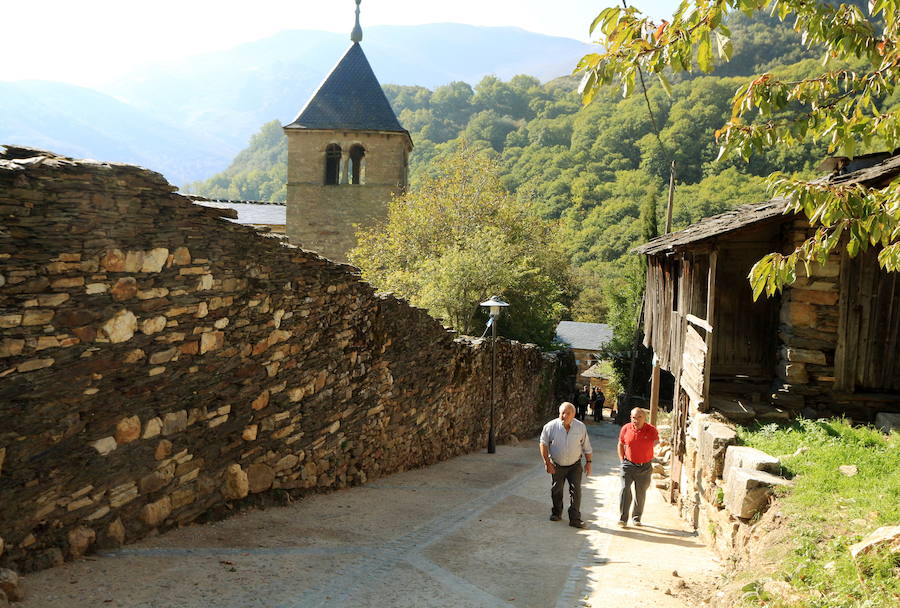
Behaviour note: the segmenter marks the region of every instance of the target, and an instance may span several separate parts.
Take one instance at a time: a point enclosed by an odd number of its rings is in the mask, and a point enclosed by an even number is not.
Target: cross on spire
[[[356,0],[355,25],[351,33],[351,40],[355,43],[361,42],[362,38],[362,31],[359,20],[360,10],[360,4],[361,0]]]

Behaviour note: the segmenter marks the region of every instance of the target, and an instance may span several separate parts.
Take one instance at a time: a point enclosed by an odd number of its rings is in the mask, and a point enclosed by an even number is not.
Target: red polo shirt
[[[624,450],[625,458],[630,461],[637,464],[642,464],[653,460],[653,447],[659,436],[656,428],[646,422],[639,431],[633,423],[629,423],[622,427],[619,437],[619,442],[624,444]]]

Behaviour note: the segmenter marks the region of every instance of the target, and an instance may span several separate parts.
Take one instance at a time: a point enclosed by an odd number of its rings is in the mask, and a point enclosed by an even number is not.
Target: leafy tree
[[[745,160],[770,148],[801,144],[808,141],[826,142],[830,151],[852,157],[858,149],[896,148],[900,140],[900,126],[896,106],[887,107],[884,100],[894,94],[900,65],[899,0],[870,0],[868,18],[857,3],[834,5],[814,0],[684,0],[670,21],[655,22],[634,8],[607,8],[591,24],[591,31],[599,30],[605,52],[586,55],[577,66],[584,73],[581,88],[585,102],[589,102],[601,87],[618,79],[626,95],[634,90],[641,72],[656,75],[664,88],[671,89],[666,73],[692,71],[695,65],[705,72],[714,71],[714,55],[727,62],[734,51],[725,17],[737,10],[749,15],[766,10],[783,21],[790,17],[807,47],[821,46],[830,61],[819,74],[794,81],[783,80],[770,73],[759,75],[739,88],[732,99],[731,117],[716,134],[721,156],[735,155]],[[851,257],[870,246],[880,247],[879,262],[888,271],[900,271],[900,184],[895,183],[881,189],[837,185],[781,175],[771,181],[775,195],[790,197],[789,210],[806,214],[815,230],[813,235],[788,255],[776,252],[766,256],[753,267],[750,277],[756,298],[764,291],[770,295],[794,280],[797,264],[823,260],[841,244]]]
[[[465,126],[470,116],[475,110],[471,103],[475,92],[469,84],[459,81],[455,81],[437,88],[431,96],[432,109],[440,116],[461,128]]]
[[[408,86],[388,84],[382,87],[389,102],[393,108],[408,109],[412,111],[429,109],[431,105],[432,92],[427,88],[419,86]]]
[[[395,292],[465,334],[479,333],[483,319],[478,303],[493,294],[500,294],[510,302],[510,320],[501,324],[500,329],[505,336],[549,346],[557,323],[566,310],[571,290],[568,259],[559,244],[557,232],[552,224],[537,217],[531,209],[520,204],[502,188],[499,177],[500,166],[486,155],[459,144],[456,152],[439,163],[437,174],[418,188],[392,200],[389,205],[387,219],[380,225],[357,232],[358,246],[348,254],[352,262],[361,268],[363,277],[381,290]]]
[[[503,117],[493,110],[483,110],[472,116],[462,135],[468,142],[485,141],[496,151],[500,151],[508,134],[516,130],[517,126],[507,117]]]
[[[508,116],[514,119],[530,119],[533,115],[529,106],[526,91],[509,83],[505,83],[494,76],[486,76],[475,86],[475,94],[472,99],[472,103],[476,110],[492,110],[503,116]]]

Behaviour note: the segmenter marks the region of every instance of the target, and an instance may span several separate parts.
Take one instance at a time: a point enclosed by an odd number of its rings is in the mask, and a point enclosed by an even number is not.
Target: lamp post
[[[492,333],[491,376],[491,387],[489,428],[487,452],[491,454],[496,452],[494,428],[494,390],[495,380],[496,356],[497,321],[501,312],[502,308],[510,306],[496,295],[485,301],[480,303],[481,306],[489,309],[489,317],[488,324],[491,328]]]

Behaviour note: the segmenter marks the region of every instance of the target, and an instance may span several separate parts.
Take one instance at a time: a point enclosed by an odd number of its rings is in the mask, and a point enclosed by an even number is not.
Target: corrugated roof
[[[337,129],[383,131],[408,133],[400,124],[383,91],[360,45],[353,43],[297,116],[286,128],[326,130]]]
[[[598,350],[612,339],[612,328],[606,324],[577,322],[571,321],[562,321],[557,325],[555,338],[558,342],[567,343],[572,349],[591,350]]]
[[[743,205],[732,210],[703,219],[680,231],[661,236],[631,250],[636,253],[653,255],[684,245],[727,234],[752,224],[774,218],[784,213],[787,203],[787,199],[773,199],[765,202]],[[827,177],[822,179],[841,185],[863,184],[872,187],[880,188],[885,186],[900,174],[900,155],[895,155],[882,162],[851,172]],[[879,155],[866,155],[874,158]]]

